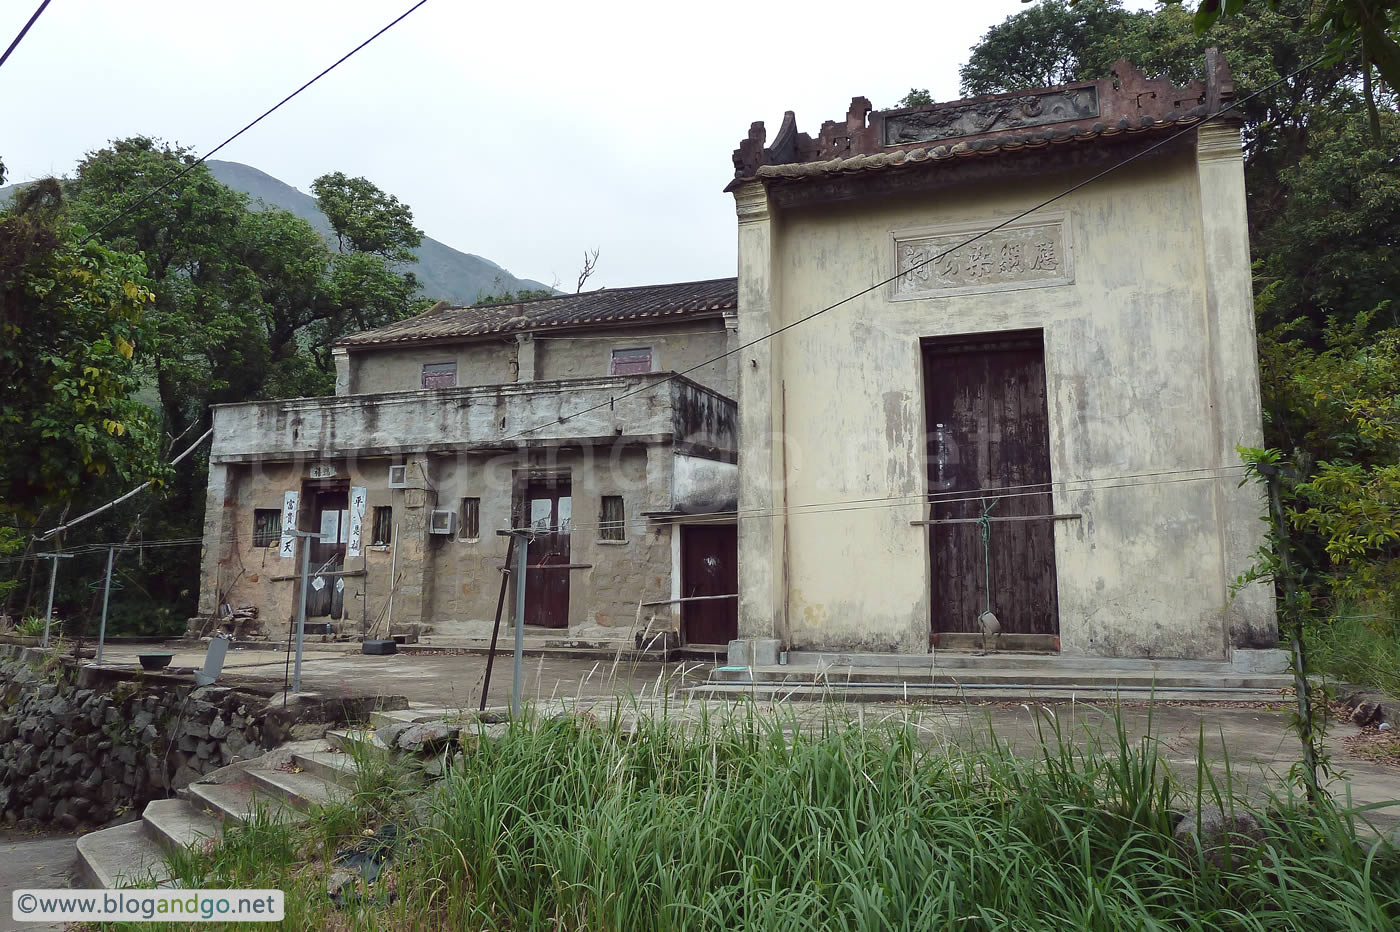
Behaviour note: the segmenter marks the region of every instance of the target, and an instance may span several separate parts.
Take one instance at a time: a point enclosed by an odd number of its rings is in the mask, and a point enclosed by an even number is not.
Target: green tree
[[[0,380],[7,388],[0,400],[0,513],[33,519],[45,506],[71,503],[85,486],[109,473],[127,480],[154,474],[158,436],[148,410],[130,397],[138,384],[137,352],[148,343],[144,313],[154,299],[140,258],[111,250],[96,241],[84,243],[86,229],[62,222],[60,185],[51,179],[26,187],[12,210],[0,212]]]
[[[523,288],[515,291],[507,290],[491,295],[478,297],[472,306],[477,307],[520,303],[554,297],[556,293],[550,289],[527,289]]]
[[[1057,85],[1104,76],[1098,72],[1101,57],[1097,49],[1123,28],[1129,17],[1119,0],[1081,0],[1072,4],[1059,0],[1044,0],[991,28],[971,50],[968,60],[960,70],[962,91],[966,97]]]
[[[1400,23],[1400,0],[1321,0],[1309,6],[1309,29],[1327,38],[1329,57],[1332,62],[1359,59],[1367,107],[1373,129],[1379,131],[1379,112],[1380,108],[1372,78],[1373,69],[1391,89],[1400,88],[1400,44],[1395,36]],[[1283,0],[1200,0],[1193,15],[1193,26],[1198,33],[1202,33],[1244,11],[1266,7],[1273,10],[1283,5]],[[1180,4],[1183,0],[1164,0],[1168,3]]]
[[[421,245],[422,232],[413,226],[413,215],[410,208],[363,177],[348,177],[340,171],[320,176],[312,182],[312,188],[320,208],[329,221],[336,235],[340,252],[354,251],[373,254],[397,262],[417,261],[411,251]]]
[[[103,228],[102,236],[111,247],[144,256],[155,300],[150,310],[151,340],[147,357],[167,430],[175,436],[202,418],[209,403],[241,400],[255,395],[267,350],[256,320],[246,308],[258,284],[238,258],[237,244],[248,210],[245,197],[221,184],[201,164],[159,194],[139,203],[136,199],[190,166],[196,159],[188,149],[163,145],[147,137],[132,137],[89,154],[78,166],[77,178],[70,184],[73,217],[90,229]]]

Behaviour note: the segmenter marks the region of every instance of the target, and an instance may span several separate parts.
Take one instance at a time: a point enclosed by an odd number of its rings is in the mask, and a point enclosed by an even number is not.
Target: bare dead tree
[[[600,252],[600,248],[596,247],[590,251],[584,250],[584,264],[578,276],[576,293],[581,293],[584,285],[595,270]]]

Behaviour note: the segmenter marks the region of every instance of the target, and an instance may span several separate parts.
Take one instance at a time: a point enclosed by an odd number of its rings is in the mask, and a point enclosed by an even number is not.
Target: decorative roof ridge
[[[981,96],[914,107],[874,111],[867,97],[853,97],[844,122],[825,121],[817,138],[797,131],[795,113],[787,111],[771,146],[765,146],[766,130],[761,120],[754,123],[733,154],[735,173],[727,191],[748,180],[788,176],[787,172],[766,170],[777,167],[848,161],[863,167],[873,159],[880,165],[923,161],[917,153],[930,153],[941,144],[978,150],[1005,151],[1061,133],[1083,135],[1087,123],[1093,135],[1112,135],[1111,127],[1129,128],[1122,121],[1141,127],[1181,121],[1183,114],[1207,114],[1228,110],[1234,99],[1234,85],[1225,57],[1213,48],[1205,53],[1205,78],[1177,88],[1169,78],[1150,78],[1124,58],[1114,63],[1109,76],[1095,80]]]

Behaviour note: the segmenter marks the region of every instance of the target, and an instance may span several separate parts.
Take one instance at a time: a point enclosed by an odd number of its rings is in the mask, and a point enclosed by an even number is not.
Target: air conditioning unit
[[[407,465],[390,465],[389,470],[388,487],[394,489],[402,489],[407,487]]]
[[[429,530],[431,534],[440,535],[451,535],[455,533],[456,527],[456,512],[452,510],[433,510],[431,513]]]

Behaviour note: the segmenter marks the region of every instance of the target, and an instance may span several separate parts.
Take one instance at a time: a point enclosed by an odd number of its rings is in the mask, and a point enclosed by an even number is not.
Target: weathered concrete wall
[[[514,382],[517,376],[516,345],[514,339],[496,338],[491,340],[442,345],[415,346],[362,350],[349,353],[348,394],[365,394],[416,390],[422,387],[422,368],[424,364],[454,362],[457,366],[457,386],[467,387]]]
[[[612,350],[646,346],[652,349],[653,371],[684,371],[728,350],[736,334],[719,316],[655,325],[592,327],[575,333],[551,331],[530,334],[522,347],[515,334],[442,345],[416,345],[377,349],[357,348],[347,356],[344,394],[364,394],[415,390],[421,387],[422,365],[429,363],[457,362],[457,386],[470,387],[521,381],[608,377]],[[689,372],[690,378],[732,398],[737,385],[737,371],[733,356]]]
[[[651,347],[654,371],[685,371],[728,350],[735,333],[719,318],[680,321],[667,326],[615,327],[593,330],[579,336],[536,334],[537,379],[587,378],[608,375],[612,349]],[[737,386],[737,368],[731,356],[687,373],[689,378],[733,399]]]
[[[1238,465],[1235,445],[1258,445],[1261,436],[1239,143],[1203,129],[1201,151],[1151,159],[1096,182],[1056,204],[1073,257],[1072,283],[896,300],[882,288],[746,352],[741,364],[741,507],[767,510],[818,502],[922,496],[927,491],[921,338],[998,330],[1043,329],[1048,387],[1052,478],[1060,483],[1145,473]],[[1232,473],[1218,479],[1056,493],[1053,511],[1085,516],[1055,524],[1061,641],[1066,654],[1211,658],[1273,637],[1272,597],[1258,586],[1232,600],[1229,586],[1259,541],[1259,498]],[[910,525],[925,509],[910,505],[740,522],[741,635],[786,635],[792,646],[927,652],[930,628],[928,530]],[[896,272],[893,233],[939,225],[975,233],[1080,180],[1068,172],[918,196],[794,209],[772,217],[760,187],[739,190],[740,338],[747,341]]]
[[[519,477],[534,471],[571,477],[573,519],[572,560],[590,566],[571,572],[569,637],[613,639],[624,636],[636,617],[637,602],[667,598],[671,588],[670,526],[650,523],[644,514],[674,511],[672,468],[676,458],[669,444],[620,443],[608,446],[493,454],[410,455],[406,459],[410,489],[390,489],[387,484],[389,458],[317,459],[314,464],[348,484],[367,488],[364,554],[346,561],[345,618],[334,622],[339,629],[358,633],[364,616],[372,623],[385,612],[393,574],[399,577],[391,619],[394,625],[427,624],[436,635],[481,635],[494,617],[507,541],[496,532],[510,526],[513,490]],[[304,494],[298,521],[304,530],[312,526],[310,499],[304,489],[312,463],[265,462],[222,466],[223,490],[218,497],[217,516],[206,523],[224,528],[224,537],[207,540],[202,612],[215,612],[214,591],[224,591],[230,606],[256,605],[263,631],[274,640],[284,641],[297,609],[299,557],[281,559],[277,547],[253,547],[254,509],[279,507],[287,490]],[[443,535],[427,533],[428,514],[435,508],[460,512],[463,497],[480,498],[479,536]],[[602,495],[622,495],[628,525],[626,542],[599,540]],[[392,506],[396,530],[393,548],[371,546],[368,536],[375,506]],[[702,460],[726,468],[731,498],[736,479],[729,464]],[[312,627],[332,619],[309,619]]]
[[[643,391],[610,405],[610,399],[638,390],[665,377],[660,373],[654,375],[496,385],[485,387],[296,399],[215,406],[211,460],[216,463],[295,457],[378,456],[424,450],[435,452],[583,441],[600,438],[668,437],[676,431],[675,386],[687,384],[680,378],[670,383],[672,390]]]
[[[287,737],[285,719],[267,716],[266,698],[221,687],[204,688],[138,680],[102,681],[12,645],[0,645],[0,812],[6,822],[51,823],[66,830],[108,822],[123,809],[139,811],[148,800],[164,797],[214,768],[259,754]]]

